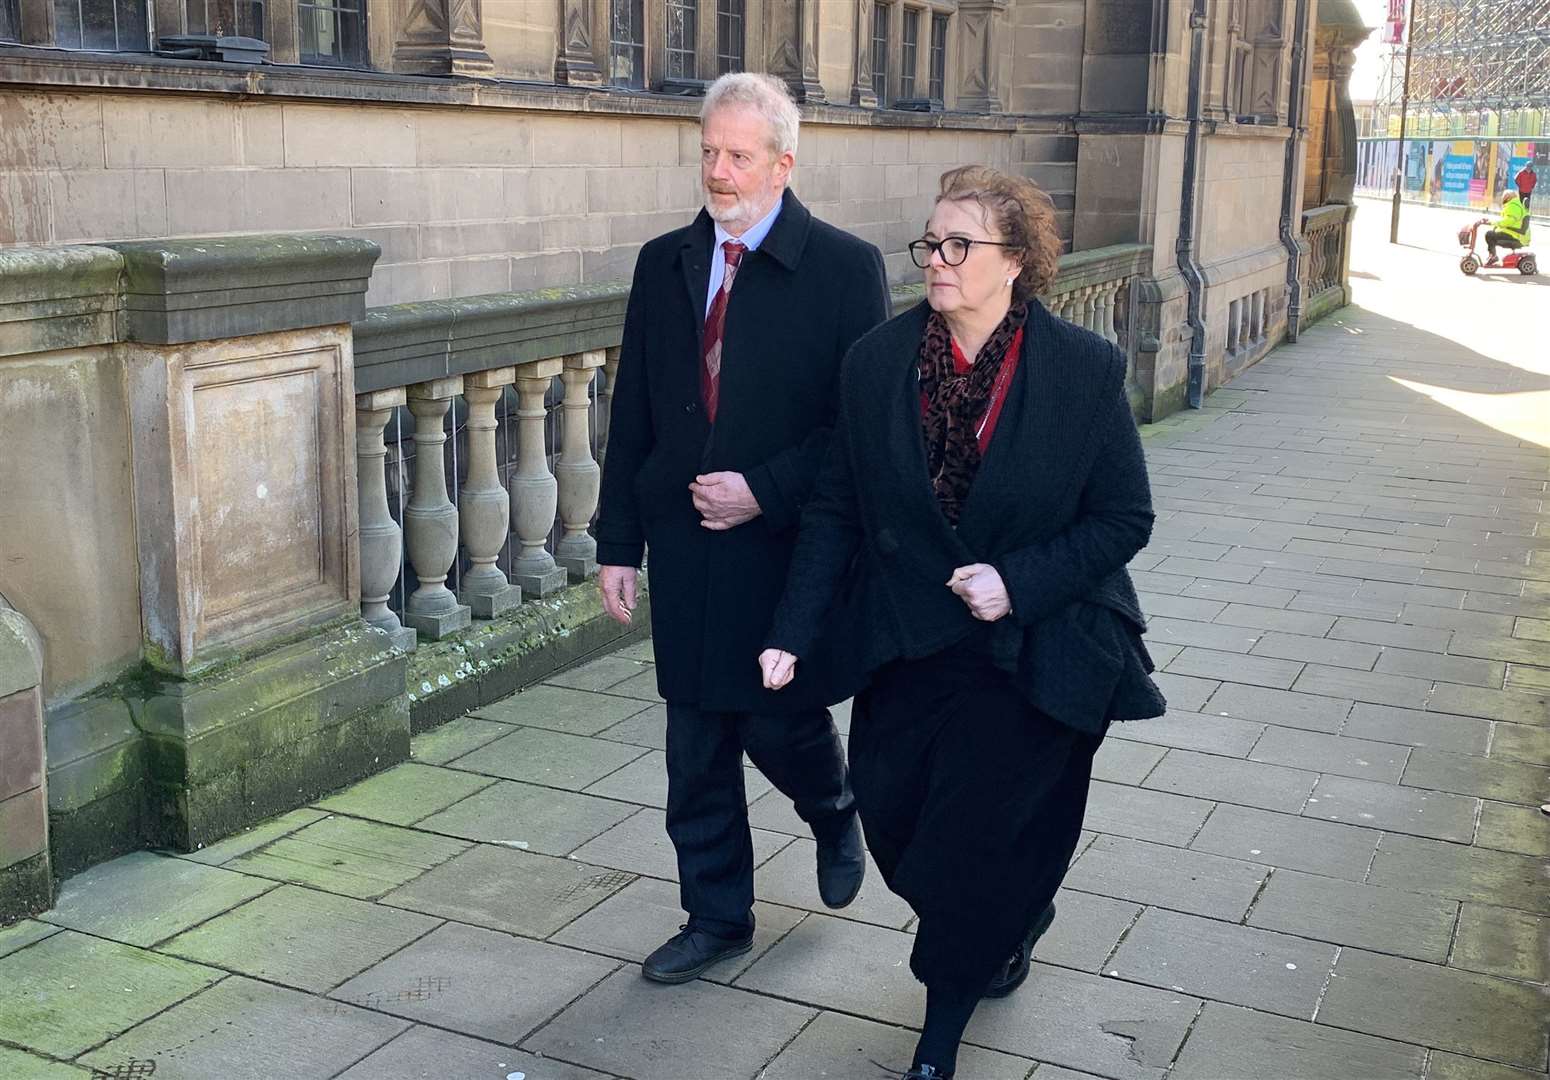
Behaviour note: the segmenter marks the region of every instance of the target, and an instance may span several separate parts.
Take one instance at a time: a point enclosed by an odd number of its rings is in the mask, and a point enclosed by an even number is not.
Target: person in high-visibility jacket
[[[1521,249],[1527,242],[1528,233],[1527,211],[1516,190],[1507,190],[1503,196],[1502,215],[1494,228],[1486,232],[1484,239],[1490,254],[1485,266],[1496,266],[1498,262],[1496,250],[1498,246],[1511,250]]]

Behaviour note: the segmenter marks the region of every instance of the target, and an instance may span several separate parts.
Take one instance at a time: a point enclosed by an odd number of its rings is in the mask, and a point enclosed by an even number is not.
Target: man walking
[[[861,887],[865,861],[842,752],[821,676],[777,694],[764,690],[757,658],[785,581],[800,513],[828,445],[840,361],[851,343],[889,314],[883,260],[875,247],[817,220],[787,188],[796,155],[799,115],[782,83],[768,76],[742,73],[722,76],[708,89],[701,117],[701,168],[705,207],[692,224],[648,242],[639,254],[623,334],[596,532],[603,604],[612,618],[627,624],[635,607],[637,570],[649,546],[652,620],[659,690],[667,703],[668,832],[676,849],[686,925],[644,961],[644,975],[659,982],[686,982],[720,959],[748,951],[753,938],[753,861],[743,778],[743,753],[789,798],[816,838],[819,895],[830,908],[847,906]]]

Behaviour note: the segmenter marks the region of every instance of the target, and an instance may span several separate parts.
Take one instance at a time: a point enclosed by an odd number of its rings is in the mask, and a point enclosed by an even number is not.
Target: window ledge
[[[108,54],[0,44],[0,86],[199,93],[248,97],[421,106],[468,106],[557,112],[697,118],[703,98],[637,91],[585,89],[545,83],[406,75],[370,70],[320,66],[254,65],[172,59],[146,54]],[[804,122],[864,127],[1022,132],[1070,132],[1072,117],[960,112],[923,113],[823,104],[800,105]]]

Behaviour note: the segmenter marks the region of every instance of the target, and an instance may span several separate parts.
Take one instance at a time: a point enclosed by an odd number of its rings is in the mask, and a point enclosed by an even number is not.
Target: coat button
[[[899,543],[893,532],[888,529],[881,529],[877,535],[877,547],[881,554],[891,556],[897,553],[899,549]]]
[[[698,411],[699,407],[697,403],[691,402],[683,405],[683,410],[685,414],[692,415]]]

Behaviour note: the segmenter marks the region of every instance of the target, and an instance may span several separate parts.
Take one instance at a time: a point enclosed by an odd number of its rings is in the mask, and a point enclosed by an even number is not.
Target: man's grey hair
[[[701,124],[717,109],[729,105],[740,105],[752,108],[764,117],[770,129],[772,149],[777,156],[787,152],[795,154],[798,144],[800,115],[784,82],[770,75],[744,72],[725,74],[716,79],[707,90],[701,112]]]

